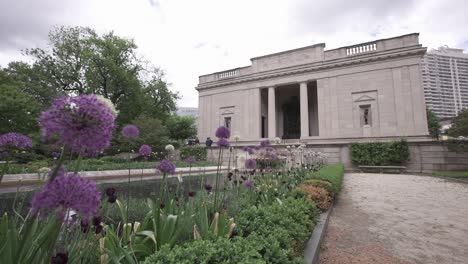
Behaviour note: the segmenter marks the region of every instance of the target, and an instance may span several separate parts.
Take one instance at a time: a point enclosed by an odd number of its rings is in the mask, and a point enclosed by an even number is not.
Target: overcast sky
[[[139,47],[138,52],[165,71],[172,89],[181,92],[183,98],[178,102],[179,106],[198,106],[198,93],[194,88],[197,84],[199,75],[250,65],[250,58],[275,52],[324,42],[327,49],[415,32],[420,32],[420,43],[429,48],[436,48],[443,45],[468,49],[468,17],[465,13],[468,9],[468,1],[464,0],[287,0],[280,1],[269,0],[65,0],[0,0],[0,67],[13,60],[27,60],[20,54],[23,48],[42,47],[46,44],[48,31],[55,25],[89,26],[100,32],[114,30],[118,35],[134,39]]]

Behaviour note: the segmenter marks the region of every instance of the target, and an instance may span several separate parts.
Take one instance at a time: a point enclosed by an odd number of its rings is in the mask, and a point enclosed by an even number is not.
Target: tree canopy
[[[460,137],[458,136],[468,137],[468,109],[463,109],[465,110],[460,111],[456,117],[454,119],[451,127],[448,131],[448,135],[452,136],[453,137]]]
[[[427,119],[428,129],[431,136],[432,137],[436,139],[438,139],[440,132],[441,126],[439,123],[439,119],[431,109],[427,108],[426,110],[427,114]]]
[[[101,95],[111,100],[119,111],[118,125],[129,123],[143,113],[150,115],[156,115],[161,119],[167,118],[170,113],[176,109],[176,101],[179,97],[179,94],[170,90],[164,78],[164,73],[140,57],[137,52],[137,46],[133,40],[117,36],[112,32],[105,33],[100,35],[90,28],[86,27],[62,27],[54,28],[49,34],[49,42],[46,48],[27,49],[25,53],[34,59],[32,65],[21,62],[10,63],[6,71],[16,79],[23,82],[22,90],[33,97],[42,104],[49,104],[52,99],[59,94],[66,94],[71,95],[92,93]]]

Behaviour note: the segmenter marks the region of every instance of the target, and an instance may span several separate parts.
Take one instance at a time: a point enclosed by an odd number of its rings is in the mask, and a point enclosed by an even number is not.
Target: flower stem
[[[62,151],[59,159],[56,166],[55,167],[50,177],[50,180],[48,181],[52,182],[55,178],[57,176],[58,172],[64,161],[68,150],[68,146],[66,145],[64,145],[62,149]]]
[[[214,208],[215,213],[217,209],[217,201],[218,195],[219,181],[221,162],[222,153],[223,149],[221,146],[219,150],[218,163],[216,176],[215,189],[215,193]]]

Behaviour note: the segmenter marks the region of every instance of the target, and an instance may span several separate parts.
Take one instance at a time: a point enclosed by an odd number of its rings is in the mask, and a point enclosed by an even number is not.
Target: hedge
[[[198,161],[206,160],[207,156],[207,151],[206,147],[189,146],[185,146],[180,148],[180,156],[181,160],[184,160],[189,157],[192,156]]]
[[[351,159],[353,164],[358,165],[369,165],[373,166],[392,165],[402,165],[408,160],[410,155],[409,150],[408,144],[404,139],[399,141],[385,142],[357,143],[352,143],[350,147]]]

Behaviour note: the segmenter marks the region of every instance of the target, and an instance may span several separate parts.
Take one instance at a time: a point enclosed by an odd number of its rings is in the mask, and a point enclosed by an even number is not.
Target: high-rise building
[[[459,111],[468,107],[468,54],[463,53],[463,49],[450,48],[445,46],[430,51],[423,57],[422,70],[423,85],[425,94],[426,105],[434,111],[439,118],[448,118],[456,116]]]

